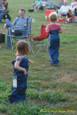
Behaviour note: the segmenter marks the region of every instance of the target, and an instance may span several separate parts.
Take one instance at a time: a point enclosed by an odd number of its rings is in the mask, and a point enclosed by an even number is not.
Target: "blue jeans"
[[[27,75],[26,77],[22,76],[18,76],[17,81],[17,87],[16,88],[14,87],[13,86],[12,93],[9,97],[10,104],[11,103],[15,103],[23,101],[26,99],[26,95],[27,83]]]
[[[6,38],[6,44],[7,48],[12,49],[13,47],[13,41],[11,33],[11,29],[8,29],[8,31],[6,36],[7,40]]]
[[[54,48],[56,49],[50,48],[49,49],[50,61],[51,64],[59,64],[59,49]]]

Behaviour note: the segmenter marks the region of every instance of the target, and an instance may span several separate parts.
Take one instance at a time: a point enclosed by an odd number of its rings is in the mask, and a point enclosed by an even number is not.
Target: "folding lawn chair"
[[[29,44],[30,46],[30,42],[29,42],[30,38],[29,40],[31,34],[32,26],[32,18],[30,17],[27,18],[27,22],[26,26],[24,26],[23,30],[22,30],[18,29],[20,28],[19,26],[17,31],[16,29],[15,31],[15,27],[11,28],[13,27],[8,27],[8,31],[6,35],[6,44],[7,48],[12,49],[13,49],[13,42],[14,38],[16,40],[25,39],[23,40],[28,40]]]
[[[56,14],[57,16],[56,10],[52,9],[46,9],[45,12],[45,17],[49,23],[50,19],[49,18],[52,14]]]
[[[48,38],[48,33],[46,31],[46,25],[42,25],[41,28],[40,35],[36,36],[32,38],[33,40],[34,45],[34,49],[33,52],[35,57],[38,53],[39,54],[40,51],[44,49],[44,50],[47,49],[47,43],[48,45],[47,41],[49,40],[45,40]]]
[[[33,56],[37,56],[38,55],[39,57],[40,52],[46,52],[48,47],[48,40],[46,39],[42,41],[33,41],[32,46],[32,52]]]

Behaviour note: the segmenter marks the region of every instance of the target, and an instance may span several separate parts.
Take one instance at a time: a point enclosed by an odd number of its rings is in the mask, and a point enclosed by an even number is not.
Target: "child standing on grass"
[[[47,25],[46,30],[49,34],[49,49],[50,61],[51,65],[58,65],[59,63],[59,52],[60,42],[60,38],[59,34],[61,31],[60,23],[59,25],[57,22],[57,16],[58,15],[54,14],[50,16],[50,22],[51,20],[50,24]]]
[[[16,46],[17,48],[16,54],[16,58],[15,61],[12,62],[14,68],[14,72],[13,87],[12,93],[9,97],[9,99],[10,103],[14,103],[22,101],[24,101],[26,97],[26,93],[25,95],[27,87],[28,72],[29,66],[29,60],[27,56],[29,52],[29,48],[27,43],[25,41],[19,40],[21,41],[18,41]]]

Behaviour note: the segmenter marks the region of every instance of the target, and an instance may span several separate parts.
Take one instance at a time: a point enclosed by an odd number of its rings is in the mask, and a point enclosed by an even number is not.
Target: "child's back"
[[[49,35],[50,47],[55,48],[59,48],[59,42],[60,36],[59,35],[60,29],[60,25],[56,23],[52,23],[54,24],[50,24],[49,27]],[[57,42],[57,43],[56,44],[56,42]]]
[[[28,44],[24,41],[18,41],[17,46],[16,58],[14,62],[13,60],[13,64],[12,62],[14,68],[14,72],[13,83],[13,88],[12,93],[9,97],[9,99],[10,103],[14,103],[22,101],[24,101],[26,97],[26,93],[25,95],[27,87],[28,72],[29,66],[29,61],[27,57],[27,55],[29,51]]]
[[[24,68],[28,71],[29,67],[28,58],[25,56],[17,56],[15,63],[18,59],[18,61],[22,61],[20,63],[20,66]],[[15,71],[13,72],[17,75],[16,76],[20,77],[19,76],[21,77],[24,76],[25,77],[25,74],[23,72],[16,69],[14,69]],[[27,77],[28,75],[29,74],[26,75]]]
[[[55,65],[59,64],[59,52],[60,42],[60,38],[59,34],[61,31],[61,29],[60,24],[56,23],[57,19],[57,17],[54,13],[50,18],[50,19],[52,23],[47,26],[47,31],[49,34],[49,48],[50,62],[51,64]]]

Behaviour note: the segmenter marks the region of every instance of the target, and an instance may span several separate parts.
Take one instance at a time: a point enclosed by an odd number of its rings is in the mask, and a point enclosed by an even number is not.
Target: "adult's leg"
[[[0,22],[1,24],[4,13],[3,11],[0,11]]]
[[[8,31],[6,37],[6,42],[7,48],[12,49],[13,47],[13,40],[12,36],[11,29],[8,29]]]

